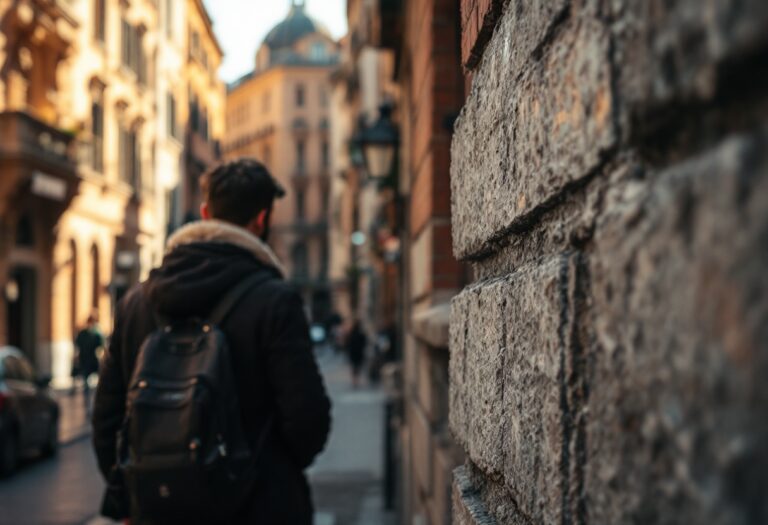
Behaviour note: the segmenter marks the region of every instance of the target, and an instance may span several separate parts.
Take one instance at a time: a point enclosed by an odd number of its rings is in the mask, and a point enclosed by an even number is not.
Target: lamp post
[[[380,106],[378,119],[362,133],[361,142],[367,177],[380,183],[391,177],[393,181],[395,216],[396,225],[392,228],[398,236],[398,241],[390,244],[397,246],[397,252],[401,250],[405,222],[403,220],[404,207],[400,193],[395,169],[397,149],[399,145],[399,132],[392,120],[392,107],[389,103]],[[395,455],[395,422],[400,409],[400,395],[392,390],[388,393],[385,405],[384,441],[385,471],[384,482],[385,506],[389,509],[394,508],[396,460]],[[396,348],[398,352],[402,351],[404,319],[404,304],[400,304],[405,296],[403,256],[398,253],[388,258],[388,262],[399,261],[396,280],[399,281],[399,298],[394,301],[396,312],[392,318],[397,320],[399,327]],[[390,359],[399,359],[397,355],[390,354]]]
[[[390,176],[392,172],[399,142],[399,131],[391,119],[393,107],[386,103],[380,106],[378,119],[362,133],[361,142],[366,170],[369,178],[376,180],[381,180]]]

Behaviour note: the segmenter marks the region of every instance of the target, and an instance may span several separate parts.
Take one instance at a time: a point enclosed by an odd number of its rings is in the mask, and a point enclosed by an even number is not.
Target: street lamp
[[[379,111],[380,115],[376,122],[365,130],[362,135],[362,146],[367,173],[370,178],[376,180],[381,180],[389,177],[392,172],[396,152],[399,141],[399,136],[397,128],[391,118],[393,109],[390,104],[386,103],[380,106]]]

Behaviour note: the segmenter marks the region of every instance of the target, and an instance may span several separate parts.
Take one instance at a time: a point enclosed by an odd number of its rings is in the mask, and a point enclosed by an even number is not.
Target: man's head
[[[86,321],[86,323],[87,327],[91,328],[92,327],[98,323],[98,312],[94,309],[89,315]]]
[[[201,215],[203,219],[217,219],[241,226],[266,241],[269,233],[270,217],[274,199],[284,196],[285,192],[281,186],[271,175],[264,165],[253,159],[244,158],[221,164],[204,174],[201,178],[203,201],[201,205]]]

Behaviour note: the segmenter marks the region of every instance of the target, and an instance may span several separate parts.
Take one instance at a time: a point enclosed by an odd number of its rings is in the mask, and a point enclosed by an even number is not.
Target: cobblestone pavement
[[[320,359],[322,370],[333,401],[333,429],[328,445],[309,472],[317,512],[314,525],[393,525],[393,518],[382,510],[382,487],[383,395],[376,389],[363,387],[355,390],[350,387],[346,364],[341,357],[325,353]],[[103,486],[91,448],[85,407],[81,394],[60,393],[62,447],[58,457],[53,459],[28,459],[14,476],[0,481],[0,525],[110,525],[114,522],[97,517]]]

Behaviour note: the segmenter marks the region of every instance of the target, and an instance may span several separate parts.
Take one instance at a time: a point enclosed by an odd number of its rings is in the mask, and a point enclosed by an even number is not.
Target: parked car
[[[35,449],[50,457],[57,452],[58,438],[59,406],[52,397],[49,390],[50,376],[37,376],[30,362],[19,349],[7,346],[0,348],[0,476],[6,476],[14,471],[22,454],[27,451]]]

